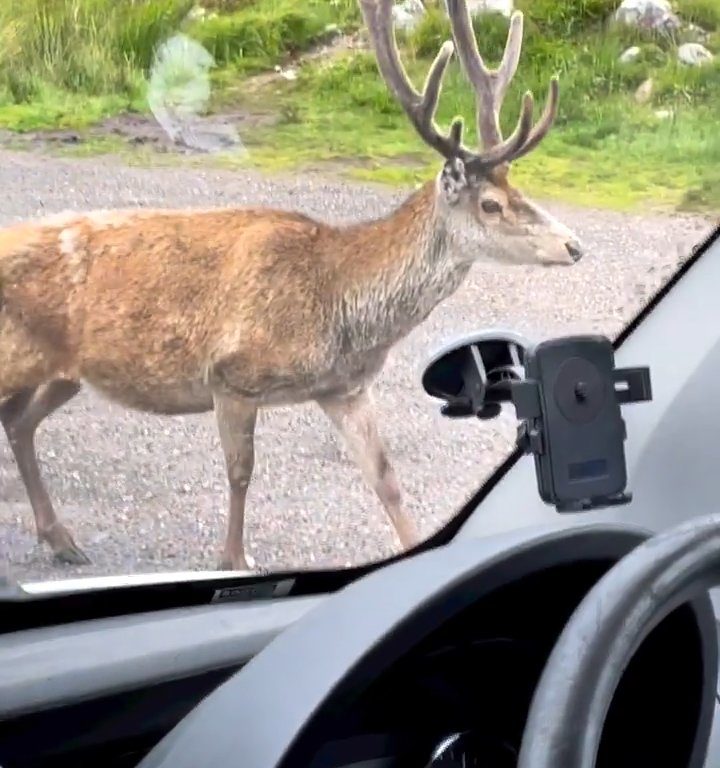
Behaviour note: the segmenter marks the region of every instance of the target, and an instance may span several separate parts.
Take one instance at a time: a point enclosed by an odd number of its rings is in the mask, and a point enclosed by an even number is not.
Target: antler
[[[462,145],[462,119],[458,118],[453,122],[449,134],[442,134],[435,123],[434,119],[444,74],[454,50],[453,41],[446,41],[441,47],[430,68],[421,95],[413,86],[399,57],[394,26],[392,22],[392,0],[359,0],[360,5],[376,56],[379,69],[386,83],[424,141],[447,159],[458,156],[467,161],[477,155]]]
[[[458,156],[476,172],[516,159],[533,149],[548,132],[556,116],[559,92],[557,78],[551,78],[549,98],[543,115],[533,128],[533,98],[530,92],[525,93],[518,122],[511,136],[503,140],[498,121],[500,105],[517,67],[522,44],[522,12],[516,11],[512,16],[506,45],[500,68],[490,71],[484,63],[477,47],[470,16],[465,0],[446,0],[454,41],[446,41],[441,47],[429,71],[421,94],[414,88],[399,57],[392,18],[392,0],[358,0],[371,38],[381,75],[423,140],[447,159]],[[477,126],[482,145],[480,153],[469,149],[462,143],[463,122],[461,117],[454,120],[448,134],[441,133],[434,119],[444,74],[455,49],[477,96]]]
[[[523,37],[523,13],[517,10],[512,14],[505,47],[499,68],[492,70],[487,67],[479,52],[469,11],[465,0],[447,0],[447,9],[455,42],[463,68],[477,96],[477,131],[485,149],[492,149],[512,143],[516,145],[510,159],[515,159],[527,153],[538,145],[551,128],[557,114],[559,98],[559,88],[557,76],[551,78],[548,97],[543,114],[536,125],[532,127],[533,96],[529,91],[524,94],[522,110],[515,133],[504,143],[499,124],[499,115],[503,100],[510,82],[515,74],[519,62]],[[526,110],[529,114],[530,129],[519,142],[520,127],[524,124]]]

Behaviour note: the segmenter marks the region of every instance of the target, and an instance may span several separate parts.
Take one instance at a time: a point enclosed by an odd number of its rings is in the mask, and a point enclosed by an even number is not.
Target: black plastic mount
[[[430,396],[446,401],[441,407],[441,414],[450,418],[476,417],[484,420],[498,417],[503,402],[511,402],[510,382],[521,380],[524,376],[524,357],[532,342],[519,334],[506,330],[490,329],[460,338],[446,345],[436,352],[424,368],[422,379],[423,388]]]
[[[614,351],[608,338],[598,335],[560,337],[540,343],[527,352],[525,360],[525,379],[511,384],[511,396],[520,422],[516,443],[524,452],[534,455],[540,495],[545,502],[554,504],[559,512],[574,512],[629,503],[633,496],[626,491],[627,475],[623,443],[628,435],[620,409],[621,404],[645,401],[652,399],[649,369],[638,367],[619,369],[614,368]]]
[[[422,379],[423,387],[429,395],[444,400],[440,413],[451,418],[474,417],[487,420],[498,416],[504,402],[513,404],[520,422],[516,445],[524,452],[534,456],[540,497],[560,512],[583,511],[595,508],[628,503],[633,496],[625,490],[627,478],[623,443],[627,437],[619,405],[652,400],[649,369],[642,367],[615,369],[613,344],[603,335],[580,335],[555,338],[533,344],[519,334],[503,330],[487,330],[457,340],[436,353],[425,368]]]

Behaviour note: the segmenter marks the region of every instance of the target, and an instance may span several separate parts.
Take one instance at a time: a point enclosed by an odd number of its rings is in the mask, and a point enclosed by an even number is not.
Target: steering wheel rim
[[[521,746],[518,768],[593,768],[596,764],[605,718],[623,672],[644,640],[673,610],[720,583],[720,515],[716,514],[688,522],[660,533],[640,545],[612,568],[592,587],[570,618],[552,650],[534,693]],[[705,764],[712,726],[718,676],[717,635],[714,614],[703,618],[712,624],[701,629],[704,669],[704,690],[692,753],[687,768],[701,768]]]
[[[547,567],[598,559],[617,561],[650,535],[647,530],[630,525],[592,523],[570,528],[561,524],[540,526],[476,540],[467,540],[398,561],[369,574],[329,598],[272,641],[262,651],[191,711],[142,761],[137,768],[228,768],[239,763],[245,768],[287,768],[308,763],[322,742],[323,725],[332,711],[387,668],[441,624],[493,590]],[[292,681],[292,686],[272,685],[281,681]]]

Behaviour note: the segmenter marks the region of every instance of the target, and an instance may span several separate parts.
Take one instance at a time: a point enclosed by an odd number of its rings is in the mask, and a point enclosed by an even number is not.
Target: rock
[[[619,58],[620,63],[627,63],[632,61],[637,58],[641,51],[640,46],[632,46],[624,51]]]
[[[425,13],[425,6],[421,0],[403,0],[393,5],[393,19],[397,30],[410,31],[416,27]],[[472,16],[492,12],[501,13],[508,17],[512,14],[514,7],[514,0],[468,0],[468,8]]]
[[[393,6],[393,20],[396,27],[401,30],[408,31],[415,28],[426,11],[421,0],[403,0],[403,2],[398,3]]]
[[[713,54],[706,48],[702,44],[693,42],[683,44],[678,47],[677,54],[678,58],[682,63],[693,66],[700,66],[712,62],[714,58]]]
[[[615,12],[614,17],[616,21],[640,28],[658,31],[673,31],[679,29],[681,25],[680,19],[673,12],[669,0],[624,0]]]
[[[485,13],[500,13],[509,18],[514,10],[514,0],[467,0],[468,10],[473,17]],[[447,11],[447,4],[445,4],[446,9]]]
[[[669,109],[659,109],[654,112],[655,117],[659,119],[669,119],[674,115],[673,110]]]
[[[639,104],[643,104],[648,102],[652,95],[654,84],[653,78],[647,78],[637,89],[634,95],[635,101]]]
[[[494,12],[502,14],[509,18],[514,10],[514,4],[513,0],[468,0],[468,6],[469,10],[472,15],[478,15],[484,13]]]
[[[207,11],[204,7],[195,5],[197,6],[192,7],[188,13],[186,19],[189,21],[194,21],[198,20],[205,19],[207,15]]]

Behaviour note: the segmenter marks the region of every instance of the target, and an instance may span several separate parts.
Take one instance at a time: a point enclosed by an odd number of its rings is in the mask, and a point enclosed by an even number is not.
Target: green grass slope
[[[674,50],[680,41],[607,24],[616,0],[520,0],[517,4],[525,13],[525,40],[520,67],[505,102],[501,123],[509,131],[517,118],[521,93],[530,88],[541,105],[552,73],[560,76],[561,104],[555,128],[541,146],[512,169],[516,182],[534,194],[598,206],[720,211],[720,3],[716,0],[683,0],[675,5],[682,18],[711,32],[706,45],[718,55],[712,64],[697,68],[679,65]],[[206,0],[204,17],[188,17],[193,0],[25,0],[0,4],[0,126],[16,130],[87,126],[106,116],[127,110],[146,111],[145,88],[155,46],[179,30],[202,42],[215,57],[216,104],[225,104],[243,91],[245,79],[321,42],[332,25],[348,33],[362,25],[355,0]],[[416,182],[437,167],[437,159],[421,143],[388,92],[369,53],[352,51],[332,59],[306,62],[295,81],[272,84],[244,99],[245,106],[273,104],[281,116],[278,124],[242,134],[251,149],[249,162],[271,169],[292,170],[331,164],[363,178],[393,183]],[[414,32],[400,38],[402,57],[414,81],[420,86],[432,58],[450,32],[439,2],[428,0],[429,11]],[[466,117],[466,140],[474,141],[473,96],[455,62],[449,68],[438,115],[441,125],[459,113]],[[474,20],[480,48],[490,65],[499,61],[507,30],[507,19],[495,14]],[[649,77],[655,83],[650,101],[638,104],[633,93]],[[621,51],[635,43],[643,48],[640,57],[628,65],[617,62]]]

